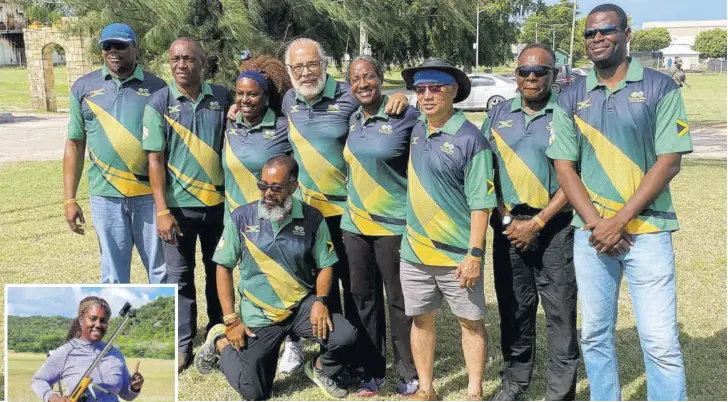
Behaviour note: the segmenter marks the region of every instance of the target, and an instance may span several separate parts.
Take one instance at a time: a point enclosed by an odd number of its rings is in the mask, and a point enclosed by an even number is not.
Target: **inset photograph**
[[[5,291],[6,365],[7,401],[81,402],[149,401],[175,401],[176,285],[6,285]]]

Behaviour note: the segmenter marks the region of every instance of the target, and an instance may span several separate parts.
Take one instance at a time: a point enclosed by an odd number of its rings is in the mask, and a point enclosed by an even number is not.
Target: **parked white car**
[[[472,87],[470,95],[462,102],[455,104],[456,109],[469,110],[488,110],[498,103],[514,98],[517,94],[517,85],[514,81],[504,76],[493,74],[474,73],[468,75],[471,80]],[[416,107],[417,103],[417,97],[414,93],[409,96],[409,104]]]

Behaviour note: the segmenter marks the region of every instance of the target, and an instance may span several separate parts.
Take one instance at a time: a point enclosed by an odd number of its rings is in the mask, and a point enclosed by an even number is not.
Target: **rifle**
[[[122,308],[119,314],[124,319],[112,336],[100,354],[95,359],[85,373],[83,377],[73,390],[69,398],[71,402],[78,402],[86,392],[92,380],[90,376],[93,370],[112,347],[112,344],[117,336],[125,326],[130,319],[136,316],[136,310],[132,308],[130,303],[126,302]]]

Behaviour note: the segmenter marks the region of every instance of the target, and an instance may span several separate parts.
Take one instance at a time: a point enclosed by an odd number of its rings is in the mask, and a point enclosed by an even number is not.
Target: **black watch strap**
[[[327,306],[328,296],[316,296],[314,300],[320,302],[326,306]]]

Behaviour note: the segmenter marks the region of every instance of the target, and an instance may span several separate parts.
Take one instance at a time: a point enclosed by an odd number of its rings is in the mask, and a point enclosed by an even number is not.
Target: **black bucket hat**
[[[432,57],[425,60],[420,66],[404,69],[401,74],[406,84],[408,89],[413,89],[414,76],[418,71],[427,70],[437,70],[451,75],[456,81],[458,85],[458,90],[453,103],[458,103],[466,99],[469,95],[471,91],[471,82],[469,78],[464,72],[459,69],[452,63],[446,60]]]

